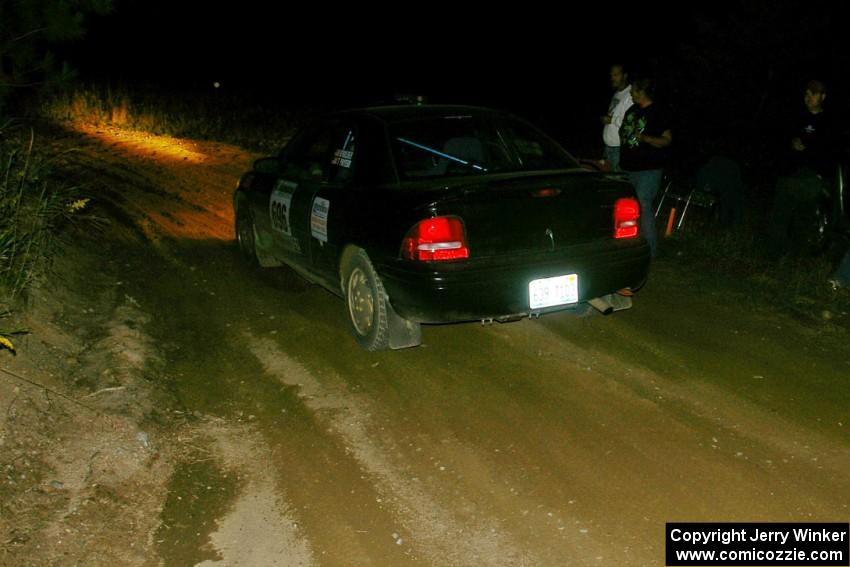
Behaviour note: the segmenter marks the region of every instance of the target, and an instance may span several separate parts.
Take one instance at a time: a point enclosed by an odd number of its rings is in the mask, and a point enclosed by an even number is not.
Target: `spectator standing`
[[[607,115],[600,117],[603,125],[603,140],[605,145],[603,157],[609,163],[611,171],[620,171],[620,128],[627,110],[633,105],[628,76],[622,64],[615,64],[610,69],[610,79],[612,88],[614,92],[609,105]]]
[[[631,93],[634,104],[626,113],[620,131],[621,148],[620,167],[626,172],[637,193],[641,209],[640,218],[640,230],[649,243],[652,256],[657,255],[657,236],[654,220],[653,202],[661,185],[663,172],[667,159],[667,148],[672,144],[672,127],[670,114],[666,108],[654,102],[655,90],[653,81],[648,78],[642,78],[632,82]]]
[[[816,79],[807,83],[804,94],[805,111],[793,121],[789,144],[791,172],[777,179],[773,211],[769,231],[772,256],[779,256],[787,252],[794,235],[792,230],[795,222],[807,222],[814,214],[818,201],[832,179],[835,162],[834,153],[833,129],[830,115],[825,110],[826,86]]]

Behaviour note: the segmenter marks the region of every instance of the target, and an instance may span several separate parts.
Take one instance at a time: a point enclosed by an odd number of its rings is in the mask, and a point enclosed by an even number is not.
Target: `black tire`
[[[389,349],[390,327],[386,292],[365,251],[360,248],[347,256],[341,269],[344,297],[349,325],[354,336],[360,346],[367,351],[379,351]]]
[[[244,204],[238,208],[236,215],[235,229],[237,244],[241,255],[250,265],[254,266],[258,264],[256,252],[254,227],[253,220],[246,206]]]
[[[798,214],[792,219],[791,230],[795,244],[794,249],[796,253],[808,255],[817,255],[827,248],[831,237],[832,225],[827,206],[822,202],[806,214]]]
[[[832,224],[830,214],[828,208],[825,203],[819,203],[816,209],[810,218],[809,229],[806,241],[808,252],[812,254],[818,254],[824,251],[828,246],[831,238]]]

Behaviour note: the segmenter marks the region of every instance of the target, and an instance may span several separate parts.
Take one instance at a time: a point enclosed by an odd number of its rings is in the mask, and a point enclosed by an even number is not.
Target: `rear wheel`
[[[348,256],[342,271],[343,277],[343,289],[350,327],[358,343],[367,351],[386,350],[389,346],[389,325],[388,308],[385,290],[365,251],[360,249]]]
[[[235,231],[237,242],[241,255],[252,265],[257,264],[257,258],[255,244],[255,237],[253,221],[246,207],[242,206],[237,210]]]

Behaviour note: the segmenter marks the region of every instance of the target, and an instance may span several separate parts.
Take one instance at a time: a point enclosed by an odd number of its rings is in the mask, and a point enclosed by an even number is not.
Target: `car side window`
[[[327,181],[330,170],[330,157],[333,129],[330,125],[324,124],[305,131],[294,141],[295,145],[292,149],[287,151],[283,166],[283,173],[284,177],[301,181]]]
[[[302,181],[343,183],[350,179],[353,170],[357,140],[355,130],[352,126],[330,121],[305,131],[294,141],[294,147],[287,151],[284,163],[284,177]]]
[[[335,183],[344,183],[351,179],[356,156],[357,138],[356,132],[352,125],[341,124],[337,129],[333,138],[334,141],[329,174],[329,181]]]

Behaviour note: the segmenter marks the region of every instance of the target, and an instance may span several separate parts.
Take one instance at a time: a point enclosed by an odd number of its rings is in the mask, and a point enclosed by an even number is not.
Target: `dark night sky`
[[[500,92],[527,99],[575,97],[582,81],[594,75],[604,78],[610,59],[651,51],[660,36],[661,22],[649,16],[639,45],[625,40],[627,24],[600,8],[556,10],[551,7],[521,14],[515,5],[509,10],[475,9],[429,3],[406,4],[397,8],[365,9],[358,2],[348,9],[314,3],[312,8],[271,8],[272,2],[238,1],[239,10],[209,9],[210,3],[120,0],[114,14],[90,20],[88,40],[71,51],[72,62],[84,75],[128,82],[141,80],[178,85],[207,84],[217,80],[228,86],[259,90],[277,88],[283,97],[345,97],[357,92],[375,96],[390,91],[427,91],[437,94],[479,96]],[[629,42],[628,54],[619,46]]]
[[[688,31],[682,24],[672,34],[654,9],[644,9],[639,24],[617,17],[612,4],[589,3],[587,8],[542,6],[520,10],[518,5],[466,7],[461,3],[409,3],[392,7],[370,8],[354,2],[345,7],[317,3],[285,4],[242,0],[226,11],[207,2],[166,2],[159,0],[117,0],[113,14],[89,19],[86,39],[65,52],[83,79],[106,80],[113,84],[156,84],[178,95],[188,88],[211,90],[213,82],[220,81],[223,90],[278,104],[347,106],[386,101],[396,94],[425,94],[434,102],[470,103],[506,108],[532,120],[549,122],[550,131],[569,130],[570,115],[585,118],[594,127],[610,96],[607,75],[610,62],[624,57],[636,61],[656,52],[659,42]]]
[[[681,2],[677,8],[655,3],[590,2],[557,6],[516,3],[500,9],[493,4],[468,7],[462,3],[407,3],[377,9],[353,2],[346,7],[312,2],[278,4],[248,0],[230,3],[227,10],[205,1],[117,0],[114,14],[89,19],[87,39],[63,52],[84,79],[106,81],[114,85],[154,85],[180,97],[188,89],[212,90],[213,81],[221,82],[223,91],[282,106],[366,104],[389,99],[395,93],[427,94],[432,101],[480,104],[506,108],[545,125],[557,138],[579,124],[579,130],[595,130],[610,95],[607,74],[609,63],[618,60],[651,70],[661,62],[660,77],[668,94],[686,99],[702,95],[708,104],[726,97],[712,112],[723,116],[740,101],[753,106],[768,65],[777,89],[796,105],[807,68],[799,69],[805,51],[816,64],[810,73],[843,77],[835,62],[848,60],[835,55],[845,31],[835,28],[836,38],[824,38],[823,30],[807,29],[812,4],[784,1],[711,3],[709,16]],[[725,51],[730,69],[739,66],[737,75],[722,76],[726,63],[722,60],[711,70],[681,66],[672,71],[668,61],[684,55],[710,58]],[[723,22],[717,29],[705,28],[705,21]]]

